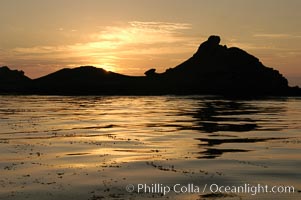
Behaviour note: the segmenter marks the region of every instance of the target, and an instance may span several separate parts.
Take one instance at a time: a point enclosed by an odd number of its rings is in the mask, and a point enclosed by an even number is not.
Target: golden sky
[[[32,79],[66,67],[77,67],[83,65],[92,65],[113,71],[130,75],[142,75],[147,69],[156,68],[158,72],[163,72],[168,68],[173,67],[192,56],[200,44],[211,35],[220,35],[222,39],[221,43],[229,46],[237,46],[256,56],[267,66],[277,69],[289,79],[290,85],[301,85],[301,0],[295,0],[48,0],[0,0],[0,65],[22,70]]]

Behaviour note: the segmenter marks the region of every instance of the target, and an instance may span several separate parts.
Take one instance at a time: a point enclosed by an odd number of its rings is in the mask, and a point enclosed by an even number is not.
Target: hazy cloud
[[[89,42],[78,43],[70,45],[45,46],[23,47],[18,47],[10,50],[9,53],[11,62],[20,59],[28,63],[44,65],[52,60],[56,60],[57,64],[62,63],[63,67],[76,63],[80,65],[93,65],[105,68],[109,70],[134,74],[142,73],[152,65],[163,65],[169,68],[173,63],[170,55],[181,55],[185,56],[186,53],[192,54],[197,47],[198,43],[202,39],[186,35],[183,31],[192,29],[191,24],[185,23],[155,22],[132,21],[125,24],[117,26],[110,26],[102,27],[102,30],[89,34]],[[70,60],[70,64],[66,63],[66,58]],[[62,31],[65,30],[61,28],[58,30]],[[175,47],[181,46],[180,49]]]
[[[257,44],[253,43],[243,42],[236,41],[234,42],[230,42],[227,44],[231,47],[238,47],[245,50],[268,50],[275,49],[276,47],[269,45]]]
[[[157,31],[167,32],[171,32],[179,30],[184,30],[191,29],[191,24],[185,23],[177,23],[159,22],[145,22],[137,21],[133,21],[128,23],[133,27],[137,27],[140,29],[151,29]]]
[[[137,43],[152,44],[158,42],[162,43],[171,42],[175,42],[175,41],[187,39],[183,34],[181,34],[183,30],[187,30],[191,29],[191,24],[183,23],[154,22],[130,21],[126,25],[116,26],[108,26],[106,27],[98,33],[91,34],[91,39],[101,41],[109,41],[113,43],[121,45],[127,43]]]
[[[260,34],[254,34],[253,37],[269,38],[274,39],[288,39],[297,38],[301,38],[301,35],[284,34],[283,33],[281,34],[266,33],[262,33]]]

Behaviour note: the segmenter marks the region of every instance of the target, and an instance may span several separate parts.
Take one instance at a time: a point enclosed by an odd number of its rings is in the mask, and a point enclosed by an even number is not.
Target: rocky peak
[[[218,46],[220,42],[220,40],[221,40],[219,36],[213,35],[209,37],[207,41],[206,41],[208,45],[214,46]]]
[[[16,70],[12,70],[7,67],[8,66],[2,66],[4,67],[0,67],[0,81],[3,82],[7,82],[5,81],[9,82],[20,81],[25,81],[29,80],[29,78],[25,76],[23,71]]]
[[[219,36],[213,35],[209,37],[207,41],[203,42],[199,47],[197,51],[194,55],[195,56],[199,56],[205,54],[210,54],[217,50],[216,49],[220,47],[220,45],[219,45],[221,40]]]

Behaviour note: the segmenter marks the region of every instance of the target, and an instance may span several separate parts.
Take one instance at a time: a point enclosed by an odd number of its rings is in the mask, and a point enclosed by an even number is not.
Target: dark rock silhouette
[[[220,39],[218,36],[210,36],[208,40],[201,44],[197,52],[191,58],[174,68],[167,71],[164,75],[169,79],[175,79],[175,82],[181,82],[183,89],[190,86],[190,89],[198,93],[221,93],[225,94],[229,93],[248,94],[279,94],[288,90],[288,81],[277,71],[264,66],[257,58],[238,48],[233,47],[229,48],[219,45]]]
[[[1,77],[0,81],[1,83],[6,82],[17,82],[28,81],[31,79],[25,76],[23,71],[15,70],[11,70],[6,66],[2,66],[4,67],[0,67],[0,77]]]
[[[30,84],[31,79],[25,76],[23,71],[14,70],[10,70],[7,66],[2,66],[4,67],[0,67],[0,92],[3,93],[18,93],[23,91],[27,89],[28,87],[29,82]]]
[[[112,72],[107,71],[103,69],[90,66],[77,67],[79,68],[69,69],[66,68],[45,76],[34,80],[32,88],[36,93],[42,93],[49,94],[47,93],[62,94],[116,94],[123,93],[122,89],[126,89],[122,85],[132,79],[131,77]]]
[[[2,68],[3,72],[8,70],[10,75],[0,74],[0,79],[5,80],[5,87],[0,88],[0,93],[15,92],[37,94],[58,94],[69,95],[67,94],[82,95],[106,94],[115,95],[149,95],[172,94],[211,94],[234,95],[238,96],[245,95],[249,96],[254,95],[301,95],[301,90],[297,87],[289,87],[287,79],[282,76],[278,71],[267,67],[262,64],[259,59],[236,47],[229,48],[220,44],[220,36],[210,36],[207,41],[201,44],[196,53],[189,59],[174,68],[170,68],[163,73],[159,74],[153,69],[146,71],[144,77],[127,76],[90,66],[86,66],[72,69],[63,69],[43,77],[33,80],[28,79],[21,71],[12,71],[7,68]],[[10,83],[19,89],[14,89],[6,83]],[[29,82],[25,84],[24,81]]]
[[[151,69],[146,71],[144,74],[149,77],[152,77],[157,75],[156,71],[157,70],[153,68]]]
[[[214,53],[215,49],[219,47],[220,39],[220,37],[218,36],[210,36],[207,41],[203,42],[200,46],[198,50],[194,55],[195,57],[202,56],[203,56]]]

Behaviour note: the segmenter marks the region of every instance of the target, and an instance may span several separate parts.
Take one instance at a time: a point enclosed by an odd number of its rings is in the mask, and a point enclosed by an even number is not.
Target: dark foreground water
[[[301,199],[301,98],[286,98],[255,100],[226,100],[219,97],[197,96],[101,97],[17,96],[0,96],[0,199],[44,199],[84,199],[88,200],[111,199],[182,199],[192,200],[215,199]],[[259,187],[267,187],[266,191]]]

